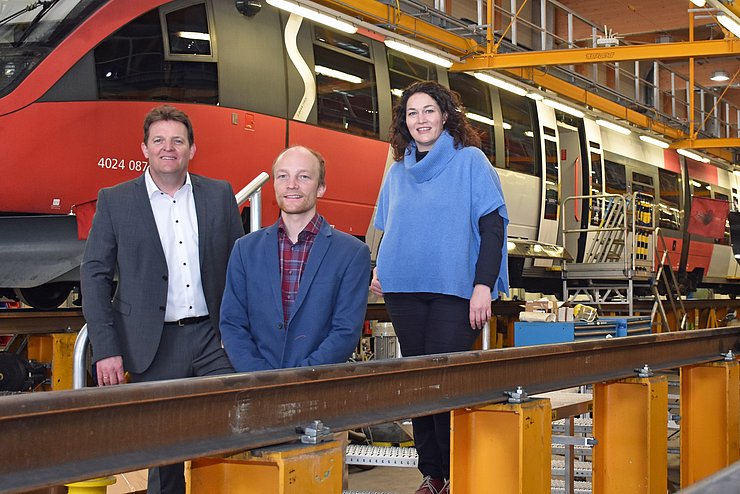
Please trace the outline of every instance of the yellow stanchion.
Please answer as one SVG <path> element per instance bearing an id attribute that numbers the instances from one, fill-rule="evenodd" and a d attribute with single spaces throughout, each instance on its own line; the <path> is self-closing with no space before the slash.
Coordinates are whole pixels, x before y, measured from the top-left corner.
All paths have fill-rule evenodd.
<path id="1" fill-rule="evenodd" d="M 107 486 L 115 484 L 117 480 L 112 476 L 97 478 L 84 481 L 67 484 L 64 485 L 68 488 L 68 494 L 105 494 L 106 492 Z"/>

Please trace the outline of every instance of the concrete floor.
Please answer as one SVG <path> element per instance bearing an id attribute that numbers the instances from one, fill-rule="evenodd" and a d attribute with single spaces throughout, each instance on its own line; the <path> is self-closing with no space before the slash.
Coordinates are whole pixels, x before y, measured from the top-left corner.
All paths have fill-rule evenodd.
<path id="1" fill-rule="evenodd" d="M 403 467 L 376 467 L 366 470 L 362 470 L 354 466 L 350 466 L 349 473 L 349 491 L 355 493 L 363 492 L 389 494 L 413 494 L 419 486 L 422 480 L 422 476 L 417 468 Z"/>

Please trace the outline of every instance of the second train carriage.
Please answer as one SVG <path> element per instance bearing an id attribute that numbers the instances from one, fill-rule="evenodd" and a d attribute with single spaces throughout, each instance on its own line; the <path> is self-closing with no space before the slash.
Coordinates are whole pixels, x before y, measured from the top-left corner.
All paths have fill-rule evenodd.
<path id="1" fill-rule="evenodd" d="M 561 214 L 575 222 L 590 222 L 591 211 L 563 211 L 561 204 L 566 196 L 602 192 L 627 193 L 639 190 L 655 198 L 661 226 L 668 231 L 675 269 L 685 269 L 696 280 L 733 292 L 737 267 L 726 239 L 688 238 L 683 211 L 691 194 L 737 201 L 737 178 L 729 172 L 688 159 L 599 127 L 590 117 L 577 118 L 526 97 L 495 88 L 465 73 L 455 73 L 386 48 L 379 33 L 344 34 L 267 5 L 251 10 L 232 0 L 123 1 L 63 0 L 7 20 L 6 15 L 25 7 L 25 2 L 0 0 L 0 66 L 0 157 L 4 178 L 0 183 L 0 291 L 41 307 L 55 306 L 77 282 L 83 242 L 76 238 L 89 227 L 89 217 L 67 215 L 96 198 L 98 189 L 138 176 L 147 164 L 138 153 L 143 115 L 157 102 L 172 102 L 187 111 L 195 124 L 198 150 L 191 171 L 229 180 L 237 191 L 261 171 L 269 171 L 272 160 L 284 146 L 301 143 L 324 153 L 330 168 L 327 192 L 320 205 L 323 214 L 340 229 L 365 238 L 383 175 L 390 161 L 387 140 L 392 105 L 404 87 L 416 80 L 435 79 L 461 94 L 468 116 L 483 134 L 483 150 L 498 169 L 511 218 L 509 239 L 556 245 Z M 512 258 L 512 285 L 538 291 L 559 289 L 559 275 L 549 260 Z M 272 223 L 278 212 L 269 182 L 263 195 L 263 223 Z M 574 258 L 581 256 L 586 241 L 566 246 Z"/>

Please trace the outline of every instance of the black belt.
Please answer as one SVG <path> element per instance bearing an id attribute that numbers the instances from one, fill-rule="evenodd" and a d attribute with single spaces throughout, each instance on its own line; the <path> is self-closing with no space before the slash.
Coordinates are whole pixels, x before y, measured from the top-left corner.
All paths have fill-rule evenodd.
<path id="1" fill-rule="evenodd" d="M 179 326 L 183 326 L 187 325 L 196 324 L 209 320 L 209 314 L 204 316 L 190 317 L 181 319 L 176 321 L 165 321 L 165 325 Z"/>

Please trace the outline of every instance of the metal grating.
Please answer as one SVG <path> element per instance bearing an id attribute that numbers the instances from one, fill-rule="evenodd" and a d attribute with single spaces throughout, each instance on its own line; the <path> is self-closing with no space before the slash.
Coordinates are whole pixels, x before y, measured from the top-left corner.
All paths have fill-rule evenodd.
<path id="1" fill-rule="evenodd" d="M 592 487 L 591 482 L 574 481 L 574 487 L 573 494 L 592 494 Z M 551 494 L 566 494 L 565 482 L 561 480 L 553 480 L 551 484 Z"/>
<path id="2" fill-rule="evenodd" d="M 364 465 L 383 466 L 406 467 L 416 467 L 418 463 L 418 456 L 414 447 L 384 447 L 364 445 L 357 445 L 351 444 L 347 446 L 345 463 L 349 465 Z"/>

